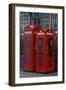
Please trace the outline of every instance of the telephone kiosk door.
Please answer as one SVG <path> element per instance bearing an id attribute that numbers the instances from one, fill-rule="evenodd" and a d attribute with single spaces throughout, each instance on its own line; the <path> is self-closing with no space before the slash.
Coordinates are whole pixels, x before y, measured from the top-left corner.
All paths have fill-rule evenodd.
<path id="1" fill-rule="evenodd" d="M 24 32 L 24 71 L 35 71 L 36 69 L 36 55 L 35 57 L 36 53 L 35 49 L 36 39 L 36 33 L 40 28 L 38 26 L 34 26 L 28 25 L 30 26 L 26 26 Z"/>
<path id="2" fill-rule="evenodd" d="M 47 46 L 46 44 L 47 48 L 47 62 L 48 72 L 55 72 L 55 54 L 54 41 L 54 35 L 55 35 L 53 31 L 51 30 L 50 30 L 46 33 L 47 35 Z"/>
<path id="3" fill-rule="evenodd" d="M 45 50 L 46 43 L 45 45 L 46 41 L 45 40 L 45 34 L 44 30 L 41 30 L 37 33 L 36 38 L 36 72 L 42 73 L 47 71 L 46 64 Z"/>
<path id="4" fill-rule="evenodd" d="M 24 71 L 32 71 L 33 69 L 33 51 L 32 53 L 33 49 L 33 39 L 32 38 L 33 36 L 31 31 L 26 32 L 28 31 L 25 31 L 24 34 Z"/>

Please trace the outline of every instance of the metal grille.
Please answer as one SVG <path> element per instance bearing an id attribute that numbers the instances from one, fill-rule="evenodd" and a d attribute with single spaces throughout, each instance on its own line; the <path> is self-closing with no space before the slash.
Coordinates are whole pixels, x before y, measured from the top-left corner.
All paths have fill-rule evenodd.
<path id="1" fill-rule="evenodd" d="M 31 14 L 30 16 L 30 12 L 20 12 L 20 31 L 21 33 L 24 32 L 24 28 L 26 25 L 30 25 L 30 23 L 31 22 L 31 24 L 33 24 L 37 25 L 35 24 L 39 25 L 39 23 L 41 27 L 45 28 L 49 28 L 50 22 L 50 15 L 52 15 L 52 28 L 54 31 L 58 31 L 57 30 L 58 21 L 57 23 L 58 15 L 57 14 L 43 13 L 31 13 Z M 30 21 L 30 20 L 31 20 L 31 21 Z"/>

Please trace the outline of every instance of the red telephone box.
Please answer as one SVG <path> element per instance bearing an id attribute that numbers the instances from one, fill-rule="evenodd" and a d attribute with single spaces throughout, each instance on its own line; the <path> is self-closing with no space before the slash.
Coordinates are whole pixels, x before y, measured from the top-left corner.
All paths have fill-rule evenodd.
<path id="1" fill-rule="evenodd" d="M 35 47 L 36 41 L 36 33 L 39 29 L 40 31 L 40 27 L 33 25 L 29 25 L 25 27 L 24 30 L 24 71 L 35 71 L 36 69 L 36 51 Z"/>
<path id="2" fill-rule="evenodd" d="M 37 49 L 36 58 L 36 72 L 39 72 L 42 73 L 40 72 L 44 73 L 48 73 L 56 71 L 55 70 L 55 61 L 54 48 L 54 32 L 52 30 L 42 29 L 44 30 L 40 30 L 36 35 L 36 51 Z"/>

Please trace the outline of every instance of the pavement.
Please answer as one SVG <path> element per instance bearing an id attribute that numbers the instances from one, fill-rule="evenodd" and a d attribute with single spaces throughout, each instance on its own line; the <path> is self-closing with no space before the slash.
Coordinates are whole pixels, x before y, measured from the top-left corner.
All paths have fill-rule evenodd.
<path id="1" fill-rule="evenodd" d="M 42 73 L 30 72 L 20 71 L 20 78 L 24 77 L 22 78 L 27 77 L 38 77 L 51 76 L 56 76 L 57 74 L 57 72 L 49 73 L 48 74 Z"/>

